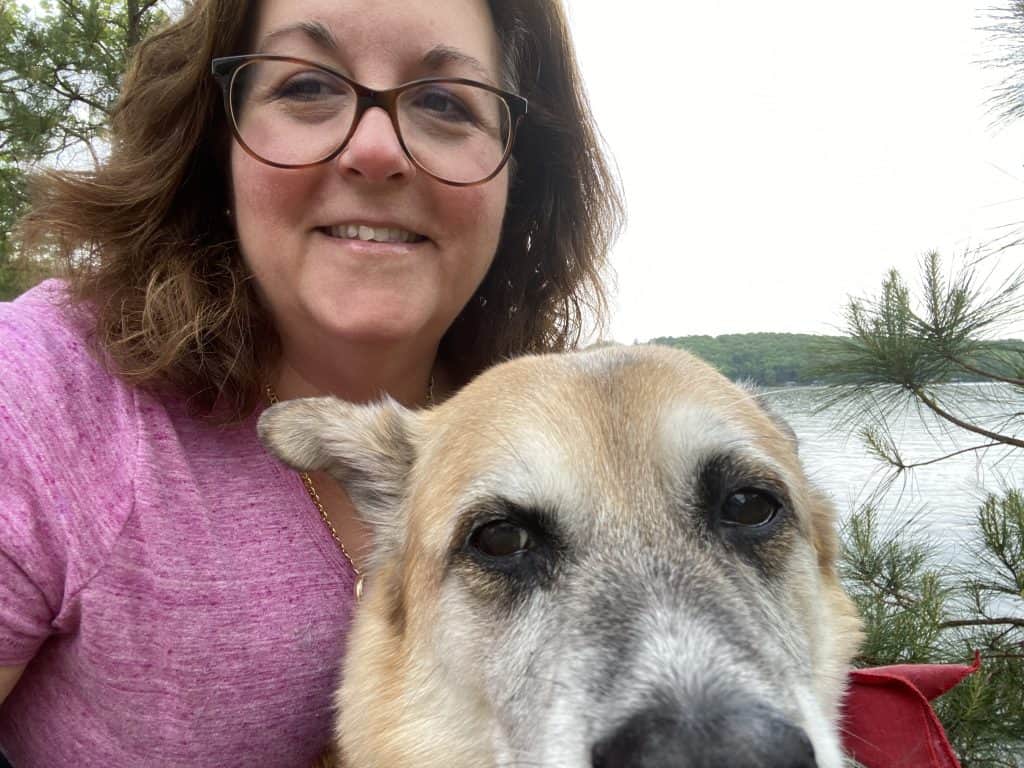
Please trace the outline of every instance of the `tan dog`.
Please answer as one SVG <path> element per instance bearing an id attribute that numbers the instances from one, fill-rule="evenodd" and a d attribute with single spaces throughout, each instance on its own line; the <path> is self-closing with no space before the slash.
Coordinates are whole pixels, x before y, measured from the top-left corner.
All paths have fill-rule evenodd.
<path id="1" fill-rule="evenodd" d="M 365 599 L 357 612 L 338 700 L 338 746 L 349 768 L 668 768 L 837 768 L 842 764 L 836 720 L 847 669 L 860 637 L 859 621 L 836 576 L 835 515 L 823 496 L 804 478 L 792 434 L 751 395 L 687 353 L 662 348 L 634 347 L 518 359 L 489 370 L 440 407 L 415 413 L 389 401 L 363 407 L 328 398 L 292 401 L 270 408 L 259 421 L 262 438 L 288 464 L 304 470 L 325 469 L 344 486 L 375 535 Z"/>

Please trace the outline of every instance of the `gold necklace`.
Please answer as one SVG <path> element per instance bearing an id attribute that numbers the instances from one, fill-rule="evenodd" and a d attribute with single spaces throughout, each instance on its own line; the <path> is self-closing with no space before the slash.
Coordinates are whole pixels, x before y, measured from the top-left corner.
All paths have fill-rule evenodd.
<path id="1" fill-rule="evenodd" d="M 330 518 L 309 473 L 304 471 L 297 472 L 309 496 L 337 546 L 349 564 L 356 578 L 354 591 L 357 602 L 361 601 L 364 583 L 364 576 L 348 552 L 342 540 Z M 265 384 L 265 392 L 270 405 L 276 405 L 279 401 L 274 389 L 270 384 Z M 432 374 L 428 382 L 427 399 L 427 405 L 432 407 L 434 400 L 433 394 L 434 386 L 434 378 Z"/>

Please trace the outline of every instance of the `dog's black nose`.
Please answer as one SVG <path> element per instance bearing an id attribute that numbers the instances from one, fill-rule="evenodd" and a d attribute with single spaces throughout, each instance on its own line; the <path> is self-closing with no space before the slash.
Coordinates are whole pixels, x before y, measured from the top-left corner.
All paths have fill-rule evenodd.
<path id="1" fill-rule="evenodd" d="M 814 750 L 804 731 L 762 705 L 724 709 L 715 707 L 687 713 L 659 706 L 642 710 L 592 748 L 591 768 L 817 768 Z"/>

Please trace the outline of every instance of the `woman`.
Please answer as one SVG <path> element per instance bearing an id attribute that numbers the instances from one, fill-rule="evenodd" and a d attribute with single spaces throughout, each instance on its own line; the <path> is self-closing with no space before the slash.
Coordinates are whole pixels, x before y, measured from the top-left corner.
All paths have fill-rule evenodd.
<path id="1" fill-rule="evenodd" d="M 522 352 L 561 349 L 577 342 L 584 310 L 604 310 L 600 271 L 621 211 L 616 189 L 600 152 L 557 0 L 434 0 L 427 4 L 395 0 L 196 0 L 181 20 L 143 42 L 135 53 L 111 127 L 111 157 L 92 174 L 51 174 L 37 181 L 35 204 L 23 226 L 27 252 L 57 249 L 71 266 L 69 283 L 48 282 L 0 310 L 0 748 L 18 768 L 47 765 L 305 765 L 328 741 L 333 691 L 366 538 L 346 496 L 324 476 L 300 477 L 271 460 L 255 438 L 254 421 L 268 400 L 329 393 L 356 401 L 390 395 L 410 406 L 430 405 L 497 359 Z"/>

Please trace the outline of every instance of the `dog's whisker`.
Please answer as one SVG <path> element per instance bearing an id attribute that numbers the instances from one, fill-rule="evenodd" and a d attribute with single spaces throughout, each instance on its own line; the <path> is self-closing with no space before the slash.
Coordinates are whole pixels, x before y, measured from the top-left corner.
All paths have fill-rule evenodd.
<path id="1" fill-rule="evenodd" d="M 838 729 L 840 733 L 846 736 L 847 738 L 869 746 L 877 746 L 875 743 L 868 739 L 847 728 L 846 728 L 841 725 Z"/>
<path id="2" fill-rule="evenodd" d="M 511 437 L 501 430 L 496 429 L 481 436 L 485 440 L 495 443 L 508 450 L 509 454 L 514 458 L 521 469 L 529 472 L 530 466 L 521 452 L 519 448 L 511 438 Z"/>

